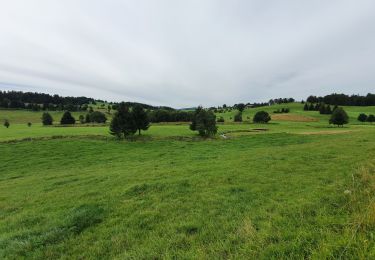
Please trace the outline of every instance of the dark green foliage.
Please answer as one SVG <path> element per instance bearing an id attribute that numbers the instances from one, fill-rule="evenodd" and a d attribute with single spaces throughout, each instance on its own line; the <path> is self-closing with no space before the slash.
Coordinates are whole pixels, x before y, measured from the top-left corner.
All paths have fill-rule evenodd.
<path id="1" fill-rule="evenodd" d="M 282 110 L 278 109 L 272 112 L 275 113 L 289 113 L 290 111 L 290 109 L 288 108 L 284 108 L 280 109 Z"/>
<path id="2" fill-rule="evenodd" d="M 254 115 L 253 120 L 253 122 L 256 123 L 268 123 L 271 119 L 270 115 L 265 111 L 259 111 Z"/>
<path id="3" fill-rule="evenodd" d="M 9 128 L 10 124 L 9 120 L 5 120 L 4 122 L 4 126 L 7 128 Z"/>
<path id="4" fill-rule="evenodd" d="M 110 134 L 111 134 L 118 137 L 118 138 L 127 137 L 134 134 L 137 130 L 136 124 L 133 116 L 128 106 L 124 103 L 120 103 L 116 112 L 111 122 L 110 127 Z"/>
<path id="5" fill-rule="evenodd" d="M 218 118 L 217 121 L 217 122 L 221 122 L 221 123 L 225 122 L 224 117 L 222 117 L 222 116 Z"/>
<path id="6" fill-rule="evenodd" d="M 90 118 L 90 121 L 88 122 L 97 123 L 105 123 L 107 120 L 106 115 L 103 113 L 99 111 L 95 111 L 93 112 L 88 114 Z"/>
<path id="7" fill-rule="evenodd" d="M 85 122 L 88 123 L 92 122 L 91 121 L 90 114 L 91 113 L 86 114 L 85 118 Z"/>
<path id="8" fill-rule="evenodd" d="M 243 113 L 239 112 L 234 116 L 234 122 L 242 122 L 242 114 Z"/>
<path id="9" fill-rule="evenodd" d="M 80 123 L 83 124 L 85 123 L 85 117 L 82 115 L 80 115 L 79 118 Z"/>
<path id="10" fill-rule="evenodd" d="M 343 126 L 343 125 L 348 123 L 349 122 L 349 118 L 347 114 L 343 109 L 339 107 L 340 108 L 335 109 L 332 114 L 330 120 L 329 118 L 329 123 L 332 124 L 339 126 Z"/>
<path id="11" fill-rule="evenodd" d="M 136 129 L 138 130 L 138 134 L 140 135 L 141 134 L 141 130 L 145 130 L 144 131 L 148 129 L 150 125 L 150 121 L 149 121 L 147 113 L 141 105 L 135 105 L 132 110 L 132 114 L 134 119 Z"/>
<path id="12" fill-rule="evenodd" d="M 237 110 L 242 113 L 243 112 L 245 108 L 245 104 L 241 103 L 240 103 L 236 105 Z"/>
<path id="13" fill-rule="evenodd" d="M 375 122 L 375 116 L 372 114 L 370 114 L 367 118 L 367 120 L 366 121 L 371 123 Z"/>
<path id="14" fill-rule="evenodd" d="M 42 116 L 42 124 L 45 125 L 51 125 L 53 124 L 53 120 L 52 116 L 47 112 L 44 112 Z"/>
<path id="15" fill-rule="evenodd" d="M 308 111 L 309 110 L 310 111 L 314 111 L 315 109 L 314 105 L 312 104 L 314 103 L 310 103 Z"/>
<path id="16" fill-rule="evenodd" d="M 359 114 L 358 119 L 357 117 L 358 121 L 363 122 L 365 122 L 367 120 L 368 116 L 366 114 L 363 113 Z"/>
<path id="17" fill-rule="evenodd" d="M 208 136 L 212 136 L 216 134 L 217 133 L 216 118 L 215 114 L 211 111 L 207 111 L 201 107 L 198 107 L 195 112 L 194 115 L 190 128 L 193 131 L 198 131 L 199 135 L 207 137 Z"/>
<path id="18" fill-rule="evenodd" d="M 325 110 L 326 114 L 332 114 L 332 110 L 330 105 L 327 105 Z"/>
<path id="19" fill-rule="evenodd" d="M 69 111 L 66 111 L 63 115 L 60 122 L 62 125 L 75 124 L 75 120 L 76 121 L 74 117 L 73 117 Z"/>
<path id="20" fill-rule="evenodd" d="M 28 127 L 31 127 L 33 125 L 31 124 L 33 123 L 29 122 L 27 123 Z"/>

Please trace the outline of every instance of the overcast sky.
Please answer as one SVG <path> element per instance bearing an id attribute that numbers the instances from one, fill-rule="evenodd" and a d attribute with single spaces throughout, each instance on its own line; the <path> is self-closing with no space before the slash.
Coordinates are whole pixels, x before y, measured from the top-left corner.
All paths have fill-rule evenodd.
<path id="1" fill-rule="evenodd" d="M 158 105 L 167 105 L 178 107 L 202 105 L 207 106 L 245 102 L 266 101 L 271 98 L 284 97 L 306 98 L 310 94 L 322 95 L 337 92 L 351 94 L 364 94 L 375 91 L 375 0 L 242 0 L 185 1 L 139 0 L 0 0 L 0 89 L 44 92 L 54 94 L 77 96 L 81 95 L 113 101 L 135 101 Z"/>

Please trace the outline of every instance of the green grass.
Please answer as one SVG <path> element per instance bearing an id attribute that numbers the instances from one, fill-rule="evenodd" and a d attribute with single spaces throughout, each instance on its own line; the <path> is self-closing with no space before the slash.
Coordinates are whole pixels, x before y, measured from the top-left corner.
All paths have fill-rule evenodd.
<path id="1" fill-rule="evenodd" d="M 72 259 L 83 258 L 153 259 L 300 259 L 304 258 L 321 259 L 370 259 L 375 257 L 375 204 L 372 197 L 375 192 L 375 125 L 351 124 L 341 129 L 329 126 L 324 119 L 317 122 L 294 122 L 278 121 L 265 125 L 243 124 L 219 124 L 219 132 L 225 132 L 229 138 L 200 139 L 184 125 L 164 124 L 154 125 L 137 141 L 117 141 L 108 134 L 108 127 L 46 127 L 36 124 L 29 128 L 23 124 L 14 124 L 8 129 L 0 127 L 0 258 Z M 268 128 L 263 132 L 247 132 L 255 128 Z M 353 114 L 364 111 L 352 109 Z M 325 119 L 316 112 L 315 117 Z M 20 140 L 32 137 L 36 140 Z"/>

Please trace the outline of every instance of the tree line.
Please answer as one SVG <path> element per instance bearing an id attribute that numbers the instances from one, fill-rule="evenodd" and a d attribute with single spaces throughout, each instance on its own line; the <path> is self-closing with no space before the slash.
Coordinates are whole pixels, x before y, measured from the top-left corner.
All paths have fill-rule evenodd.
<path id="1" fill-rule="evenodd" d="M 366 96 L 357 95 L 353 95 L 339 94 L 334 93 L 329 95 L 323 96 L 314 96 L 312 95 L 308 97 L 306 101 L 310 103 L 323 103 L 332 105 L 351 106 L 374 106 L 375 104 L 375 94 L 368 93 Z"/>

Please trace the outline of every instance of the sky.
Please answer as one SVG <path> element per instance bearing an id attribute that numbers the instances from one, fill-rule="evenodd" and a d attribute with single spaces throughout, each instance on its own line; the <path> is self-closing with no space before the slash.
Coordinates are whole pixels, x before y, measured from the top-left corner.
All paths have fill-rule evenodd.
<path id="1" fill-rule="evenodd" d="M 293 97 L 299 100 L 311 95 L 323 95 L 332 93 L 365 94 L 375 91 L 375 0 L 214 0 L 151 0 L 147 1 L 141 0 L 0 0 L 0 90 L 16 90 L 48 93 L 66 96 L 84 96 L 111 101 L 133 101 L 179 108 L 201 105 L 205 106 L 266 101 L 272 98 Z"/>

